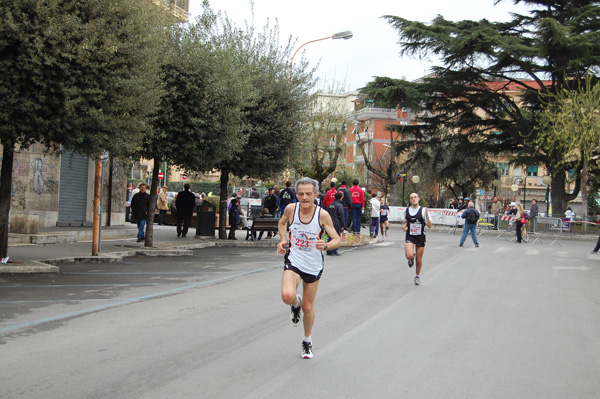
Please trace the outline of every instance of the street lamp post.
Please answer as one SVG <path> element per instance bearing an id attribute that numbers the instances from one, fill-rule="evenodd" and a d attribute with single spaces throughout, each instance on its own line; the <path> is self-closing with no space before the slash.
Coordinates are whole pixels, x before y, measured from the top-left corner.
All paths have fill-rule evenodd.
<path id="1" fill-rule="evenodd" d="M 402 202 L 403 206 L 406 206 L 405 195 L 405 184 L 407 173 L 406 171 L 402 172 L 401 171 L 402 183 L 403 183 L 402 188 L 403 188 L 402 193 Z"/>
<path id="2" fill-rule="evenodd" d="M 512 184 L 511 189 L 515 194 L 518 189 L 517 181 L 519 181 L 519 185 L 521 183 L 523 183 L 523 206 L 525 206 L 526 194 L 526 187 L 525 182 L 522 178 L 518 177 L 516 177 L 513 182 L 513 186 Z"/>
<path id="3" fill-rule="evenodd" d="M 551 216 L 549 215 L 550 209 L 550 185 L 553 179 L 549 176 L 545 175 L 542 179 L 543 184 L 547 184 L 546 197 L 546 216 Z"/>
<path id="4" fill-rule="evenodd" d="M 319 41 L 331 39 L 342 39 L 347 40 L 353 38 L 353 33 L 350 31 L 343 31 L 327 37 L 322 38 L 309 41 L 303 44 L 296 50 L 292 56 L 290 63 L 290 74 L 289 81 L 290 85 L 292 84 L 293 70 L 293 65 L 294 59 L 296 55 L 300 49 L 308 44 L 313 43 Z M 285 180 L 287 181 L 289 178 L 289 166 L 285 172 Z"/>
<path id="5" fill-rule="evenodd" d="M 335 34 L 331 36 L 326 37 L 309 41 L 303 44 L 296 50 L 292 56 L 290 64 L 290 85 L 292 81 L 293 65 L 293 61 L 296 55 L 301 48 L 308 44 L 313 43 L 319 41 L 331 39 L 342 39 L 347 40 L 352 38 L 354 34 L 350 31 L 343 31 L 345 32 L 340 32 Z"/>

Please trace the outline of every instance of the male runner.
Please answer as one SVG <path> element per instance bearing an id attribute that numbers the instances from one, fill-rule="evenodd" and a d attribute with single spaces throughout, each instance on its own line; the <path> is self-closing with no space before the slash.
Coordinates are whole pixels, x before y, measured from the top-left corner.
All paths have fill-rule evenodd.
<path id="1" fill-rule="evenodd" d="M 309 178 L 302 178 L 296 182 L 295 188 L 298 202 L 287 205 L 279 221 L 278 229 L 281 240 L 277 247 L 277 254 L 284 254 L 284 270 L 282 280 L 282 301 L 291 306 L 291 317 L 294 327 L 299 324 L 301 310 L 304 314 L 303 322 L 304 328 L 304 339 L 302 343 L 302 358 L 309 359 L 313 358 L 311 336 L 315 315 L 313 306 L 319 282 L 323 269 L 324 258 L 322 251 L 332 250 L 340 247 L 341 241 L 333 225 L 330 214 L 314 203 L 315 198 L 319 190 L 318 182 Z M 324 229 L 331 239 L 328 243 L 322 239 L 321 235 Z M 303 297 L 296 293 L 301 280 L 303 284 Z M 286 230 L 289 224 L 289 242 Z"/>
<path id="2" fill-rule="evenodd" d="M 432 222 L 430 218 L 426 207 L 420 207 L 419 203 L 420 199 L 417 193 L 411 193 L 409 198 L 410 206 L 406 209 L 405 222 L 403 229 L 406 233 L 405 246 L 405 253 L 409 267 L 413 267 L 415 255 L 415 246 L 416 248 L 416 274 L 414 278 L 414 285 L 420 285 L 420 273 L 422 265 L 422 260 L 425 244 L 425 224 L 428 228 L 432 228 Z"/>

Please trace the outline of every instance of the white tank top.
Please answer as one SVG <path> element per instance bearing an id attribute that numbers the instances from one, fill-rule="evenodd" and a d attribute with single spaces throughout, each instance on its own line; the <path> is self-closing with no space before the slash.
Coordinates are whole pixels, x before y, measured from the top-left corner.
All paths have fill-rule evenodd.
<path id="1" fill-rule="evenodd" d="M 321 207 L 317 206 L 309 223 L 306 224 L 301 222 L 299 213 L 300 205 L 298 202 L 295 207 L 293 219 L 289 228 L 289 240 L 290 246 L 287 258 L 290 263 L 301 271 L 315 276 L 319 274 L 323 268 L 323 255 L 321 251 L 316 248 L 316 241 L 320 239 L 322 231 L 319 219 Z"/>

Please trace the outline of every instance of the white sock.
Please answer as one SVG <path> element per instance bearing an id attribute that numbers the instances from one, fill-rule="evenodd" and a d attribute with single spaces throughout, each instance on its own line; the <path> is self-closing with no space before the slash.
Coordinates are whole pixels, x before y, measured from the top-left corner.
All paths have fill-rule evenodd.
<path id="1" fill-rule="evenodd" d="M 312 343 L 311 336 L 307 337 L 304 337 L 303 341 L 305 342 Z"/>

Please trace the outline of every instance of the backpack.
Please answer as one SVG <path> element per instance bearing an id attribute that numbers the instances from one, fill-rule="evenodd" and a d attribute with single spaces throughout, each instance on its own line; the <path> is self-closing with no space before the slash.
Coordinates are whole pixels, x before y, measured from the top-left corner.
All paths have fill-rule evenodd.
<path id="1" fill-rule="evenodd" d="M 477 223 L 479 219 L 479 214 L 477 210 L 473 209 L 467 214 L 466 219 L 467 223 L 472 224 L 477 224 Z"/>

